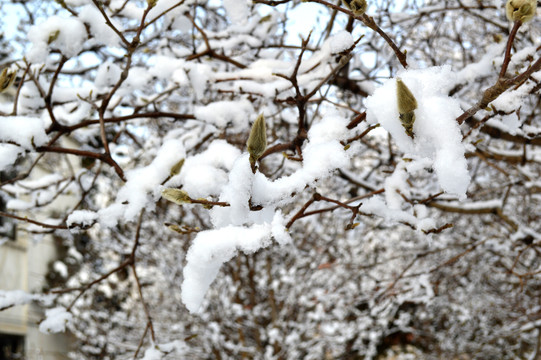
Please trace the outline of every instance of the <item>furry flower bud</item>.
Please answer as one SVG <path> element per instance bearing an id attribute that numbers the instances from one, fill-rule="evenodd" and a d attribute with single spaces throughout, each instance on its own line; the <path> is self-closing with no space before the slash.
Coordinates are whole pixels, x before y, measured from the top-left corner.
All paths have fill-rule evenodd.
<path id="1" fill-rule="evenodd" d="M 50 44 L 57 40 L 60 34 L 60 30 L 56 30 L 49 34 L 48 40 L 47 43 Z"/>
<path id="2" fill-rule="evenodd" d="M 7 68 L 4 68 L 0 75 L 0 93 L 5 91 L 6 90 L 12 85 L 16 77 L 16 71 L 12 71 Z"/>
<path id="3" fill-rule="evenodd" d="M 184 158 L 183 158 L 174 165 L 170 170 L 170 176 L 174 176 L 180 173 L 181 170 L 184 164 L 185 160 Z"/>
<path id="4" fill-rule="evenodd" d="M 255 163 L 264 152 L 267 146 L 266 133 L 266 125 L 265 120 L 263 114 L 260 114 L 257 118 L 252 127 L 247 143 L 247 149 L 250 155 L 250 162 L 253 167 Z"/>
<path id="5" fill-rule="evenodd" d="M 366 0 L 342 0 L 344 6 L 351 10 L 354 14 L 354 15 L 358 16 L 364 14 L 367 8 L 367 4 Z"/>
<path id="6" fill-rule="evenodd" d="M 179 205 L 181 205 L 187 203 L 192 203 L 192 199 L 191 199 L 186 191 L 180 189 L 172 188 L 167 188 L 162 190 L 162 197 L 166 199 Z"/>
<path id="7" fill-rule="evenodd" d="M 520 21 L 524 23 L 529 21 L 535 16 L 537 7 L 537 0 L 508 0 L 506 4 L 506 14 L 509 21 Z"/>
<path id="8" fill-rule="evenodd" d="M 405 129 L 407 135 L 413 138 L 414 137 L 413 130 L 413 125 L 415 121 L 415 115 L 414 110 L 417 109 L 417 103 L 416 99 L 408 87 L 404 83 L 399 77 L 396 82 L 397 82 L 397 100 L 399 115 L 400 120 L 402 125 Z"/>

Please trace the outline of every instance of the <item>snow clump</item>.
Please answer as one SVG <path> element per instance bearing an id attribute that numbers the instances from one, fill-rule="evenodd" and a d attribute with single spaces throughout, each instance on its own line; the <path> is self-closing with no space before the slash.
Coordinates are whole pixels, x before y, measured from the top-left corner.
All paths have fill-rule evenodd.
<path id="1" fill-rule="evenodd" d="M 79 19 L 56 16 L 50 16 L 47 20 L 40 24 L 32 26 L 28 33 L 28 39 L 32 42 L 32 46 L 26 57 L 31 63 L 44 63 L 48 56 L 51 48 L 59 50 L 65 57 L 70 58 L 75 56 L 81 52 L 84 43 L 87 38 L 86 30 L 84 25 Z"/>
<path id="2" fill-rule="evenodd" d="M 39 328 L 40 332 L 48 334 L 51 333 L 55 333 L 64 332 L 66 329 L 66 325 L 70 323 L 73 317 L 71 313 L 67 311 L 65 307 L 57 307 L 50 309 L 46 310 L 46 318 L 40 323 Z"/>
<path id="3" fill-rule="evenodd" d="M 449 91 L 456 85 L 457 77 L 448 66 L 415 70 L 406 70 L 398 73 L 397 78 L 401 79 L 415 96 L 418 104 L 415 114 L 415 122 L 413 126 L 414 139 L 408 136 L 400 122 L 396 97 L 396 78 L 389 79 L 367 99 L 367 121 L 373 124 L 378 123 L 391 134 L 406 158 L 411 158 L 413 162 L 422 162 L 425 167 L 427 163 L 435 170 L 440 187 L 447 193 L 458 196 L 461 200 L 465 198 L 470 179 L 464 154 L 466 149 L 462 143 L 462 135 L 458 124 L 456 120 L 463 112 L 458 101 L 448 96 Z"/>

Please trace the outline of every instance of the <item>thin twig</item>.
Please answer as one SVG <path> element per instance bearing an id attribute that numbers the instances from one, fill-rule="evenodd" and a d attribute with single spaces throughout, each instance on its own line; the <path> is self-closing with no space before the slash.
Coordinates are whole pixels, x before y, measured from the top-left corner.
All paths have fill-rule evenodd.
<path id="1" fill-rule="evenodd" d="M 499 78 L 496 83 L 496 84 L 484 91 L 482 98 L 478 103 L 467 110 L 455 120 L 460 124 L 472 117 L 479 111 L 486 108 L 489 104 L 510 88 L 514 86 L 517 88 L 521 85 L 534 73 L 541 69 L 541 58 L 540 58 L 526 70 L 523 73 L 509 79 L 503 78 Z"/>
<path id="2" fill-rule="evenodd" d="M 30 223 L 44 228 L 55 229 L 67 229 L 69 228 L 65 225 L 54 225 L 45 223 L 30 219 L 26 217 L 22 217 L 0 211 L 0 217 L 5 217 L 14 219 Z"/>
<path id="3" fill-rule="evenodd" d="M 394 42 L 377 24 L 372 17 L 365 14 L 360 15 L 356 15 L 351 11 L 342 7 L 333 4 L 323 0 L 307 0 L 308 2 L 312 2 L 319 3 L 326 6 L 338 11 L 342 12 L 359 20 L 363 22 L 363 24 L 371 29 L 380 35 L 387 43 L 391 48 L 395 54 L 401 65 L 405 68 L 409 67 L 408 66 L 406 58 L 406 54 L 402 52 Z"/>
<path id="4" fill-rule="evenodd" d="M 507 71 L 507 69 L 511 59 L 511 52 L 514 40 L 519 29 L 522 24 L 521 20 L 516 20 L 518 21 L 515 21 L 511 32 L 508 38 L 504 60 L 502 64 L 502 67 L 499 76 L 499 78 L 504 78 Z"/>
<path id="5" fill-rule="evenodd" d="M 144 208 L 140 214 L 138 222 L 135 236 L 135 240 L 131 255 L 130 257 L 131 261 L 130 265 L 132 269 L 136 282 L 139 294 L 144 311 L 147 318 L 147 324 L 150 330 L 152 341 L 154 342 L 156 341 L 153 323 L 151 317 L 150 312 L 144 298 L 142 291 L 142 287 L 136 269 L 136 265 L 135 256 L 138 245 L 139 245 L 140 233 L 144 211 Z"/>

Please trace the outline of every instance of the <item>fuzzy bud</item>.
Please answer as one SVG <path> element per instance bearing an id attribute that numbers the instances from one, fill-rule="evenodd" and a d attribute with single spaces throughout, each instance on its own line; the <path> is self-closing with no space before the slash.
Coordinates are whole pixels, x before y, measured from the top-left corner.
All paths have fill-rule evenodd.
<path id="1" fill-rule="evenodd" d="M 183 190 L 172 188 L 167 188 L 162 190 L 162 197 L 166 199 L 179 205 L 181 205 L 187 203 L 191 203 L 192 201 L 187 192 Z"/>
<path id="2" fill-rule="evenodd" d="M 397 100 L 399 115 L 400 120 L 402 125 L 405 129 L 407 135 L 413 138 L 413 125 L 415 121 L 415 115 L 414 110 L 417 109 L 417 101 L 412 93 L 402 80 L 398 78 L 397 81 Z"/>
<path id="3" fill-rule="evenodd" d="M 16 71 L 12 71 L 7 68 L 5 68 L 0 75 L 0 93 L 3 92 L 9 88 L 13 83 L 16 77 Z"/>
<path id="4" fill-rule="evenodd" d="M 263 154 L 266 149 L 267 145 L 266 134 L 266 127 L 265 120 L 263 114 L 260 114 L 255 121 L 252 127 L 247 143 L 247 149 L 250 155 L 250 161 L 253 166 L 257 160 Z"/>
<path id="5" fill-rule="evenodd" d="M 524 23 L 532 20 L 536 13 L 537 5 L 537 0 L 508 0 L 506 4 L 506 14 L 509 21 L 520 21 Z"/>
<path id="6" fill-rule="evenodd" d="M 367 8 L 367 4 L 366 0 L 342 0 L 344 6 L 351 10 L 354 14 L 354 15 L 359 16 L 365 13 L 365 12 Z"/>
<path id="7" fill-rule="evenodd" d="M 183 158 L 174 165 L 170 170 L 170 176 L 174 176 L 180 173 L 181 170 L 184 164 L 185 160 L 184 158 Z"/>
<path id="8" fill-rule="evenodd" d="M 157 5 L 158 0 L 147 0 L 147 3 L 150 8 L 152 8 Z"/>
<path id="9" fill-rule="evenodd" d="M 405 114 L 414 111 L 417 107 L 417 103 L 416 99 L 410 90 L 399 77 L 396 82 L 397 82 L 397 95 L 398 109 L 400 114 Z"/>
<path id="10" fill-rule="evenodd" d="M 167 226 L 169 229 L 178 233 L 185 234 L 186 232 L 177 225 L 173 224 L 167 224 Z"/>
<path id="11" fill-rule="evenodd" d="M 60 30 L 57 30 L 49 34 L 48 40 L 47 43 L 50 44 L 56 40 L 60 34 Z"/>
<path id="12" fill-rule="evenodd" d="M 13 83 L 16 77 L 16 71 L 12 71 L 7 68 L 6 68 L 1 72 L 0 77 L 0 92 L 2 92 L 9 88 Z"/>

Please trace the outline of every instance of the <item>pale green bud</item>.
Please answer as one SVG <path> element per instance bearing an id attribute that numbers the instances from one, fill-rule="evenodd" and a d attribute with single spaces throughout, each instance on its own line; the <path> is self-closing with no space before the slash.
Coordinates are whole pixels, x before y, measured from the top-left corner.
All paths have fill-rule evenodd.
<path id="1" fill-rule="evenodd" d="M 178 233 L 185 234 L 186 232 L 185 230 L 181 229 L 178 225 L 172 224 L 167 224 L 167 226 L 169 229 Z"/>
<path id="2" fill-rule="evenodd" d="M 342 0 L 344 6 L 351 10 L 356 16 L 358 16 L 364 14 L 367 8 L 367 4 L 366 0 Z"/>
<path id="3" fill-rule="evenodd" d="M 164 225 L 168 227 L 171 230 L 181 234 L 189 234 L 191 233 L 200 231 L 200 229 L 201 228 L 197 227 L 192 228 L 185 225 L 181 226 L 174 224 L 168 223 L 164 223 Z"/>
<path id="4" fill-rule="evenodd" d="M 174 165 L 170 170 L 170 176 L 174 176 L 180 173 L 181 170 L 184 164 L 185 160 L 184 158 L 183 158 Z"/>
<path id="5" fill-rule="evenodd" d="M 265 120 L 263 114 L 260 114 L 257 118 L 252 127 L 247 143 L 247 149 L 250 155 L 250 160 L 251 164 L 255 164 L 255 163 L 264 152 L 267 146 L 266 131 L 266 127 Z"/>
<path id="6" fill-rule="evenodd" d="M 50 44 L 55 41 L 58 37 L 60 33 L 60 30 L 57 30 L 49 34 L 48 40 L 47 43 Z"/>
<path id="7" fill-rule="evenodd" d="M 506 14 L 509 21 L 520 21 L 523 23 L 530 21 L 535 16 L 537 7 L 537 0 L 508 0 L 506 4 Z"/>
<path id="8" fill-rule="evenodd" d="M 158 0 L 147 0 L 147 3 L 150 8 L 152 8 L 157 5 Z"/>
<path id="9" fill-rule="evenodd" d="M 171 188 L 167 188 L 162 190 L 162 197 L 166 199 L 179 205 L 192 202 L 192 199 L 191 199 L 186 191 L 179 189 Z"/>
<path id="10" fill-rule="evenodd" d="M 492 35 L 494 42 L 499 43 L 501 43 L 503 39 L 502 35 L 500 34 L 494 34 Z"/>
<path id="11" fill-rule="evenodd" d="M 397 85 L 397 94 L 398 110 L 400 114 L 405 114 L 414 111 L 417 107 L 417 103 L 416 99 L 413 94 L 410 90 L 400 78 L 396 79 Z"/>
<path id="12" fill-rule="evenodd" d="M 417 109 L 417 102 L 413 94 L 399 77 L 396 82 L 397 82 L 397 100 L 399 115 L 400 120 L 402 125 L 405 129 L 407 135 L 413 138 L 414 137 L 413 130 L 413 125 L 415 121 L 415 115 L 414 110 Z"/>
<path id="13" fill-rule="evenodd" d="M 16 77 L 16 71 L 12 71 L 7 68 L 4 68 L 0 75 L 0 93 L 8 89 L 13 83 Z"/>

